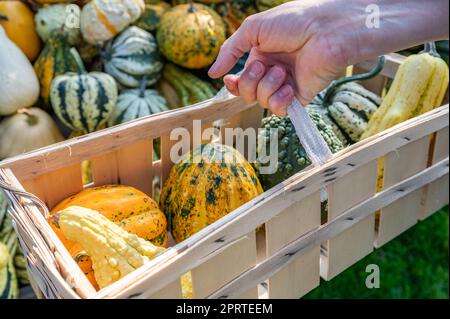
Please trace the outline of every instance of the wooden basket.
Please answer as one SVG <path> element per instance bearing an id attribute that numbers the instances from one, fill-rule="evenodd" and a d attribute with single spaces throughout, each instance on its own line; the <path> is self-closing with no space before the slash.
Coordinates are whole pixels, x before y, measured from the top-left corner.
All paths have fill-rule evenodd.
<path id="1" fill-rule="evenodd" d="M 337 154 L 326 164 L 306 170 L 271 189 L 184 241 L 172 247 L 145 265 L 104 289 L 96 292 L 47 223 L 38 205 L 24 193 L 4 191 L 11 202 L 11 211 L 20 242 L 25 253 L 34 288 L 39 297 L 52 298 L 182 298 L 180 276 L 191 271 L 194 298 L 299 298 L 319 285 L 320 276 L 329 280 L 378 247 L 448 203 L 448 143 L 449 109 L 446 105 L 349 147 Z M 0 180 L 16 188 L 33 194 L 42 200 L 50 209 L 63 199 L 87 187 L 118 183 L 133 186 L 151 195 L 154 191 L 153 180 L 158 176 L 164 183 L 172 165 L 169 154 L 173 142 L 169 138 L 171 130 L 178 127 L 192 128 L 193 119 L 201 119 L 203 126 L 222 123 L 222 127 L 258 128 L 264 112 L 256 105 L 246 105 L 237 97 L 219 101 L 214 100 L 144 118 L 116 127 L 74 139 L 14 158 L 0 163 Z M 392 79 L 403 57 L 390 54 L 382 74 L 362 84 L 380 95 L 388 80 Z M 328 193 L 328 221 L 321 226 L 320 190 L 326 186 Z M 92 162 L 93 183 L 85 186 L 82 181 L 81 162 L 87 160 Z M 384 174 L 383 189 L 377 192 L 377 171 L 380 157 L 384 159 Z M 153 162 L 153 140 L 161 138 L 161 160 Z M 355 66 L 354 71 L 368 70 L 374 65 L 374 61 Z M 254 232 L 260 224 L 265 224 L 265 231 Z"/>

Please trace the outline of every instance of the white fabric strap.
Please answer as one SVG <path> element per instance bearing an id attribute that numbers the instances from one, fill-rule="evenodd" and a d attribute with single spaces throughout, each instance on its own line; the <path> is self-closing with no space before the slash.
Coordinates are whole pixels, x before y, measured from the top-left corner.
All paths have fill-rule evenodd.
<path id="1" fill-rule="evenodd" d="M 323 164 L 333 156 L 328 146 L 314 123 L 309 116 L 305 109 L 295 97 L 293 103 L 289 106 L 287 111 L 291 121 L 294 126 L 300 141 L 313 165 L 317 166 Z"/>

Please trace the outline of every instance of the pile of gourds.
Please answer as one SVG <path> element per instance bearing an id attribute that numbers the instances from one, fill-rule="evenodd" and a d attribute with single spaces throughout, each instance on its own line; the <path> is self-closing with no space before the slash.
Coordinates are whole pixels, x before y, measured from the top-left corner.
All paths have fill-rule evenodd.
<path id="1" fill-rule="evenodd" d="M 213 97 L 221 85 L 222 81 L 210 81 L 205 72 L 215 59 L 225 38 L 236 30 L 247 16 L 258 12 L 258 8 L 276 5 L 281 1 L 230 0 L 214 1 L 201 0 L 197 2 L 184 1 L 132 0 L 81 0 L 77 1 L 57 0 L 0 0 L 0 117 L 0 160 L 61 141 L 65 138 L 77 136 L 131 120 L 171 109 L 194 104 Z"/>

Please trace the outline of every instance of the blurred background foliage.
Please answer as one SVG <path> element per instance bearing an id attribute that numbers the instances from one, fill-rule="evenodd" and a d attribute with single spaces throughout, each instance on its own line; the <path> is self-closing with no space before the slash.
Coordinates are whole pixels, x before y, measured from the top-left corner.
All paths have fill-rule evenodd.
<path id="1" fill-rule="evenodd" d="M 449 212 L 447 206 L 424 221 L 419 223 L 392 241 L 383 246 L 330 281 L 326 282 L 322 280 L 320 286 L 308 294 L 305 298 L 398 298 L 449 298 Z M 370 264 L 377 264 L 380 269 L 380 289 L 368 289 L 365 285 L 366 278 L 369 274 L 365 272 L 366 266 Z"/>

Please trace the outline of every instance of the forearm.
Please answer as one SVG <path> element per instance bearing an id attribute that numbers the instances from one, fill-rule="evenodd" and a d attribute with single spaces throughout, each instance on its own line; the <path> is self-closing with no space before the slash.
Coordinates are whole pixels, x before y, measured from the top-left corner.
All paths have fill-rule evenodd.
<path id="1" fill-rule="evenodd" d="M 349 53 L 349 64 L 355 63 L 379 55 L 400 50 L 430 41 L 448 39 L 449 33 L 449 23 L 448 19 L 449 11 L 449 4 L 448 0 L 379 0 L 355 0 L 360 12 L 360 16 L 356 18 L 360 24 L 364 21 L 364 25 L 360 25 L 359 30 L 354 32 L 355 49 L 353 53 Z M 369 18 L 373 16 L 374 12 L 366 12 L 366 7 L 372 4 L 377 5 L 380 13 L 379 28 L 374 27 L 373 21 Z"/>

